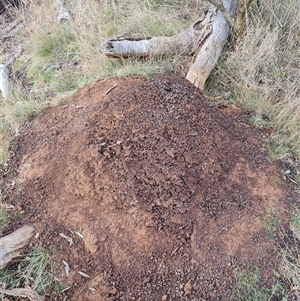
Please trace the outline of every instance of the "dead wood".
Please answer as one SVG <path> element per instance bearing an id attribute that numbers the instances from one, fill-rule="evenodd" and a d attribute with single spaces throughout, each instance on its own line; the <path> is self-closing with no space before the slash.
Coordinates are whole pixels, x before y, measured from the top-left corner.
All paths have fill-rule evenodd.
<path id="1" fill-rule="evenodd" d="M 137 56 L 141 57 L 148 56 L 160 56 L 193 53 L 199 44 L 203 42 L 211 32 L 210 26 L 202 26 L 200 25 L 209 22 L 203 22 L 206 17 L 204 14 L 188 29 L 176 35 L 169 37 L 154 37 L 145 39 L 120 38 L 108 40 L 104 45 L 104 52 L 106 56 L 117 58 L 127 58 L 133 56 Z"/>
<path id="2" fill-rule="evenodd" d="M 67 8 L 66 7 L 64 0 L 57 0 L 58 16 L 57 15 L 58 22 L 65 21 L 71 21 L 71 16 Z"/>
<path id="3" fill-rule="evenodd" d="M 20 256 L 24 247 L 29 243 L 33 236 L 35 232 L 35 226 L 26 225 L 14 232 L 8 235 L 1 238 L 0 239 L 0 270 L 4 268 L 14 259 Z"/>
<path id="4" fill-rule="evenodd" d="M 211 72 L 218 60 L 228 39 L 230 31 L 230 26 L 229 22 L 221 10 L 214 5 L 210 5 L 207 10 L 206 14 L 207 14 L 206 22 L 208 22 L 211 27 L 211 31 L 212 33 L 204 42 L 199 44 L 194 56 L 191 64 L 187 73 L 186 78 L 196 86 L 203 90 L 206 81 Z M 225 10 L 231 15 L 235 15 L 237 4 L 237 0 L 223 0 L 222 3 Z M 202 24 L 205 26 L 207 24 Z"/>
<path id="5" fill-rule="evenodd" d="M 21 297 L 26 297 L 30 299 L 28 300 L 35 301 L 42 301 L 42 299 L 36 292 L 31 289 L 23 288 L 9 289 L 11 290 L 5 289 L 1 289 L 0 287 L 0 293 L 10 296 Z"/>
<path id="6" fill-rule="evenodd" d="M 105 55 L 111 58 L 127 58 L 133 56 L 139 57 L 152 56 L 159 56 L 179 54 L 194 54 L 193 60 L 187 73 L 186 78 L 202 90 L 205 82 L 215 65 L 225 45 L 229 35 L 230 29 L 230 24 L 235 24 L 234 18 L 239 0 L 222 0 L 222 2 L 216 0 L 211 2 L 216 5 L 210 4 L 200 18 L 188 29 L 178 34 L 171 37 L 155 37 L 144 39 L 121 38 L 111 39 L 104 44 L 104 51 Z M 251 2 L 251 0 L 246 1 Z"/>
<path id="7" fill-rule="evenodd" d="M 0 64 L 0 90 L 4 98 L 6 98 L 8 96 L 9 92 L 9 70 L 6 65 L 2 64 Z"/>

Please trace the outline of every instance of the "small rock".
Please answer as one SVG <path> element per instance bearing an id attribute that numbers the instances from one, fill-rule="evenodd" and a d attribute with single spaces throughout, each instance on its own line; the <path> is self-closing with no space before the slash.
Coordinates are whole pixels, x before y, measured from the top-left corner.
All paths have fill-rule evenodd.
<path id="1" fill-rule="evenodd" d="M 113 289 L 109 291 L 109 294 L 113 295 L 117 295 L 117 291 L 118 292 L 116 288 L 113 288 Z"/>
<path id="2" fill-rule="evenodd" d="M 191 280 L 189 280 L 184 286 L 183 290 L 184 290 L 185 295 L 190 295 L 192 291 L 192 287 Z"/>
<path id="3" fill-rule="evenodd" d="M 163 295 L 161 299 L 162 301 L 166 301 L 167 299 L 167 295 Z"/>

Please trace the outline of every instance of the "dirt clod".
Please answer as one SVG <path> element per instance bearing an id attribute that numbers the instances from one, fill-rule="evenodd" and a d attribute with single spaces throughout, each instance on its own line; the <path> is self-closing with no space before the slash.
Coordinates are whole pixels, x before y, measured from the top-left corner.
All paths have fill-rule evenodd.
<path id="1" fill-rule="evenodd" d="M 275 256 L 273 246 L 264 228 L 266 212 L 270 208 L 283 218 L 283 200 L 287 190 L 278 180 L 280 176 L 277 165 L 269 159 L 261 143 L 261 132 L 246 125 L 247 121 L 240 111 L 233 108 L 210 108 L 200 91 L 184 79 L 173 75 L 161 75 L 148 80 L 137 78 L 128 78 L 99 81 L 85 88 L 59 106 L 50 108 L 32 122 L 32 126 L 18 136 L 13 145 L 8 166 L 1 176 L 1 183 L 6 202 L 24 211 L 22 223 L 34 223 L 40 234 L 33 242 L 47 248 L 54 247 L 57 251 L 53 259 L 63 275 L 57 275 L 69 289 L 56 299 L 67 297 L 71 300 L 141 300 L 145 301 L 164 300 L 228 300 L 235 283 L 235 271 L 250 265 L 259 267 L 264 283 L 270 282 L 272 277 L 271 271 Z M 64 274 L 62 260 L 68 262 L 70 269 L 69 278 Z M 66 233 L 73 243 L 61 237 L 59 233 Z M 79 271 L 84 271 L 90 278 L 80 276 Z"/>

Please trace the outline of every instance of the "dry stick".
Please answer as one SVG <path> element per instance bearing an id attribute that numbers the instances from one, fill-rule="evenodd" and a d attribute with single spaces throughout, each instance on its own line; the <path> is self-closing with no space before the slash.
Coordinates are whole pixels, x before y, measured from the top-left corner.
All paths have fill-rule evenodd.
<path id="1" fill-rule="evenodd" d="M 111 91 L 117 87 L 117 84 L 114 85 L 114 86 L 107 90 L 106 95 L 108 95 Z"/>

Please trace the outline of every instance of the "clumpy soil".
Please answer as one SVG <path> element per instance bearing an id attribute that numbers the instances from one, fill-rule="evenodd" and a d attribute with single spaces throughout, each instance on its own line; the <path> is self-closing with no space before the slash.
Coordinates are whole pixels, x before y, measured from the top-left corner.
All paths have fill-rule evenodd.
<path id="1" fill-rule="evenodd" d="M 68 300 L 139 300 L 144 301 L 175 300 L 229 300 L 236 281 L 235 272 L 249 266 L 259 266 L 261 273 L 261 284 L 270 284 L 275 256 L 274 247 L 265 229 L 267 213 L 277 214 L 283 218 L 283 201 L 287 191 L 278 180 L 280 175 L 277 165 L 269 158 L 261 143 L 262 132 L 247 125 L 243 113 L 235 108 L 211 108 L 204 99 L 200 91 L 184 79 L 174 75 L 161 75 L 148 80 L 137 78 L 123 78 L 99 81 L 85 88 L 56 107 L 49 108 L 18 136 L 12 147 L 10 160 L 4 170 L 1 180 L 6 201 L 17 209 L 22 217 L 15 227 L 25 224 L 35 224 L 38 233 L 32 243 L 56 250 L 53 255 L 58 275 L 66 287 L 71 287 L 55 299 Z M 71 266 L 69 276 L 65 274 L 63 260 Z M 61 233 L 73 239 L 72 244 Z M 88 274 L 88 278 L 77 272 Z"/>

